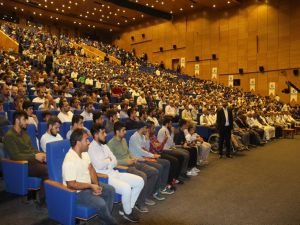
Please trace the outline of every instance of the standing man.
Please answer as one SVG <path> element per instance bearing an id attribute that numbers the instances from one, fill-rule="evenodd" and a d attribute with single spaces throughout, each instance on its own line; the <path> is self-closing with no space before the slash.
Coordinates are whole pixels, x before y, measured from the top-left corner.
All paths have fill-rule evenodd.
<path id="1" fill-rule="evenodd" d="M 217 112 L 217 122 L 216 120 L 217 127 L 219 134 L 219 150 L 220 158 L 224 157 L 223 156 L 223 144 L 225 140 L 226 150 L 226 157 L 228 158 L 232 158 L 232 155 L 230 154 L 231 146 L 230 139 L 231 141 L 231 131 L 233 128 L 233 119 L 232 110 L 228 107 L 228 103 L 227 100 L 223 100 L 222 106 Z"/>
<path id="2" fill-rule="evenodd" d="M 117 224 L 116 220 L 112 217 L 111 213 L 113 205 L 114 196 L 115 192 L 114 188 L 110 185 L 99 185 L 97 176 L 96 172 L 94 168 L 91 164 L 91 161 L 87 152 L 89 144 L 88 136 L 87 132 L 83 129 L 77 129 L 71 134 L 70 141 L 71 147 L 66 155 L 62 165 L 62 169 L 63 183 L 69 188 L 77 191 L 77 203 L 89 207 L 96 209 L 99 217 L 106 224 L 115 225 Z"/>

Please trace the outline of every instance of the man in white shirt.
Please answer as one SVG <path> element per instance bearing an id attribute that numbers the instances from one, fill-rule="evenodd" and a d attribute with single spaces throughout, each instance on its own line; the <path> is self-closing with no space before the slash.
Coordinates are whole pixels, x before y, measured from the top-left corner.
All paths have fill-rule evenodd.
<path id="1" fill-rule="evenodd" d="M 76 199 L 77 203 L 89 207 L 93 208 L 96 210 L 99 217 L 105 224 L 116 225 L 117 221 L 112 217 L 111 213 L 113 205 L 114 196 L 115 192 L 114 188 L 110 185 L 105 185 L 103 184 L 99 185 L 97 175 L 95 170 L 91 163 L 88 153 L 87 153 L 89 144 L 88 135 L 85 130 L 81 129 L 77 129 L 72 133 L 70 141 L 71 145 L 70 149 L 66 155 L 62 165 L 62 169 L 63 183 L 69 188 L 77 191 L 76 195 Z"/>
<path id="2" fill-rule="evenodd" d="M 60 109 L 60 113 L 58 115 L 59 120 L 60 118 L 61 123 L 67 122 L 71 122 L 72 120 L 73 114 L 70 110 L 70 108 L 69 104 L 67 100 L 61 100 L 59 104 Z"/>
<path id="3" fill-rule="evenodd" d="M 93 120 L 93 103 L 91 102 L 87 102 L 85 105 L 85 110 L 79 115 L 83 116 L 83 121 L 88 121 Z"/>
<path id="4" fill-rule="evenodd" d="M 82 129 L 86 130 L 86 132 L 87 132 L 89 136 L 91 136 L 90 131 L 86 128 L 84 127 L 83 118 L 81 115 L 75 115 L 72 117 L 71 126 L 71 127 L 69 131 L 67 132 L 66 137 L 68 139 L 70 139 L 71 135 L 73 131 L 79 128 Z"/>
<path id="5" fill-rule="evenodd" d="M 41 148 L 45 153 L 46 151 L 46 147 L 47 143 L 63 140 L 63 139 L 59 133 L 59 129 L 61 124 L 60 120 L 55 116 L 51 116 L 48 121 L 48 128 L 46 133 L 42 136 L 40 142 Z"/>
<path id="6" fill-rule="evenodd" d="M 45 99 L 44 94 L 44 90 L 41 88 L 37 90 L 37 94 L 38 96 L 31 101 L 34 103 L 44 103 Z"/>
<path id="7" fill-rule="evenodd" d="M 168 116 L 172 116 L 170 117 L 174 118 L 176 117 L 176 113 L 177 113 L 176 109 L 174 105 L 174 101 L 172 100 L 170 100 L 169 103 L 170 104 L 166 106 L 165 111 L 165 115 Z"/>
<path id="8" fill-rule="evenodd" d="M 91 129 L 91 132 L 94 139 L 89 146 L 88 153 L 90 157 L 96 172 L 101 173 L 107 174 L 109 178 L 108 183 L 113 186 L 116 190 L 116 192 L 122 195 L 122 202 L 123 210 L 119 210 L 119 214 L 123 216 L 123 218 L 131 222 L 138 222 L 139 220 L 137 216 L 132 213 L 132 210 L 144 185 L 144 181 L 142 177 L 133 174 L 127 173 L 120 173 L 113 169 L 117 164 L 116 158 L 109 148 L 106 143 L 106 132 L 104 127 L 98 124 L 94 124 Z"/>

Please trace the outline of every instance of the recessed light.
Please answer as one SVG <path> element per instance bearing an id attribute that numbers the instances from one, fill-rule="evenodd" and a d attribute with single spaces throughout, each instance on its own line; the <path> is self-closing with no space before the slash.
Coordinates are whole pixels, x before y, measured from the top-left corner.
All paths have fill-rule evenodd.
<path id="1" fill-rule="evenodd" d="M 213 4 L 213 8 L 217 7 L 215 6 L 217 5 Z"/>
<path id="2" fill-rule="evenodd" d="M 227 0 L 227 4 L 230 4 L 232 2 L 228 1 Z"/>

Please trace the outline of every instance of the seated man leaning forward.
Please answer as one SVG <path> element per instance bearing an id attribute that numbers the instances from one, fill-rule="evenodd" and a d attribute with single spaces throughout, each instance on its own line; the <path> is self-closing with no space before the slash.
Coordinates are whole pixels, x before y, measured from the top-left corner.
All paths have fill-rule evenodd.
<path id="1" fill-rule="evenodd" d="M 89 146 L 88 153 L 91 159 L 92 163 L 96 170 L 96 172 L 102 173 L 108 175 L 109 179 L 108 183 L 113 186 L 116 190 L 116 192 L 122 195 L 122 202 L 123 210 L 119 210 L 119 214 L 123 216 L 123 218 L 131 222 L 138 222 L 139 220 L 137 216 L 132 213 L 133 209 L 141 191 L 144 185 L 144 181 L 142 177 L 132 174 L 125 172 L 120 173 L 116 170 L 112 169 L 118 164 L 116 158 L 106 143 L 106 132 L 103 126 L 98 124 L 94 124 L 91 129 L 93 140 Z"/>
<path id="2" fill-rule="evenodd" d="M 87 154 L 89 143 L 88 136 L 87 132 L 83 129 L 75 129 L 70 138 L 71 147 L 66 155 L 62 165 L 62 169 L 63 183 L 69 188 L 77 191 L 77 203 L 89 207 L 93 208 L 97 210 L 97 214 L 104 224 L 114 225 L 118 222 L 111 216 L 115 191 L 111 185 L 107 185 L 103 184 L 99 185 L 97 175 L 95 170 L 91 163 L 88 153 Z"/>

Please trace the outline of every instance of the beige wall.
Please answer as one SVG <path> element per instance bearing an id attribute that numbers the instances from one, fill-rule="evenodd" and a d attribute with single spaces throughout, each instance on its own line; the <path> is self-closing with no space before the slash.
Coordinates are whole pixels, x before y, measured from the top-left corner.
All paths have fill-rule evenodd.
<path id="1" fill-rule="evenodd" d="M 200 59 L 211 59 L 211 54 L 217 54 L 217 61 L 208 60 L 200 61 L 200 72 L 199 77 L 203 79 L 211 79 L 211 67 L 217 67 L 220 75 L 217 81 L 228 85 L 228 74 L 241 79 L 241 86 L 244 90 L 249 91 L 249 78 L 256 78 L 256 94 L 268 95 L 268 82 L 276 82 L 276 92 L 284 101 L 289 101 L 289 95 L 280 93 L 285 86 L 285 81 L 290 79 L 298 88 L 300 84 L 300 76 L 294 76 L 292 68 L 300 68 L 300 0 L 269 0 L 270 4 L 256 3 L 252 0 L 235 8 L 220 10 L 203 10 L 172 22 L 155 22 L 149 25 L 140 25 L 129 29 L 121 35 L 119 40 L 115 40 L 115 44 L 129 51 L 135 48 L 138 56 L 146 52 L 150 61 L 154 63 L 164 62 L 167 68 L 172 68 L 171 59 L 185 57 L 187 67 L 182 71 L 194 76 L 195 57 L 199 55 Z M 259 66 L 264 66 L 266 73 L 257 72 Z M 238 75 L 238 68 L 244 68 L 244 75 Z M 177 50 L 172 50 L 173 43 L 177 45 Z M 167 51 L 159 52 L 161 46 Z M 135 41 L 130 40 L 132 35 Z M 144 33 L 146 38 L 141 38 Z M 255 72 L 250 74 L 247 72 Z"/>

